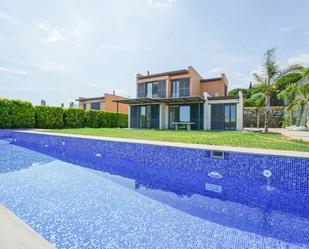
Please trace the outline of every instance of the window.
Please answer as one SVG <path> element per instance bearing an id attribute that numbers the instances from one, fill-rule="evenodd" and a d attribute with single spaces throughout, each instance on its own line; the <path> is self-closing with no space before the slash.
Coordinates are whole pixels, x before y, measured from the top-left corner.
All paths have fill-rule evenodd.
<path id="1" fill-rule="evenodd" d="M 84 104 L 82 105 L 84 110 L 86 110 L 86 104 Z"/>
<path id="2" fill-rule="evenodd" d="M 189 96 L 190 94 L 190 79 L 188 78 L 185 78 L 181 79 L 174 80 L 171 82 L 172 86 L 171 85 L 172 91 L 170 92 L 172 92 L 171 96 L 176 98 L 178 97 Z"/>
<path id="3" fill-rule="evenodd" d="M 224 129 L 227 130 L 236 130 L 236 105 L 234 104 L 225 104 L 224 107 Z"/>
<path id="4" fill-rule="evenodd" d="M 159 97 L 159 82 L 153 82 L 152 85 L 152 97 L 155 98 Z"/>
<path id="5" fill-rule="evenodd" d="M 179 114 L 179 118 L 180 122 L 190 122 L 190 106 L 180 106 Z"/>
<path id="6" fill-rule="evenodd" d="M 152 96 L 152 83 L 147 83 L 147 93 L 146 97 L 151 98 Z"/>
<path id="7" fill-rule="evenodd" d="M 179 97 L 179 84 L 180 84 L 179 80 L 175 80 L 173 81 L 172 82 L 172 97 Z"/>
<path id="8" fill-rule="evenodd" d="M 95 103 L 91 103 L 91 110 L 100 110 L 101 109 L 100 106 L 101 108 L 101 103 L 99 102 L 93 102 Z"/>
<path id="9" fill-rule="evenodd" d="M 145 83 L 138 83 L 137 87 L 138 89 L 137 97 L 140 98 L 145 97 Z"/>
<path id="10" fill-rule="evenodd" d="M 159 82 L 149 82 L 148 84 L 147 82 L 147 87 L 146 91 L 147 93 L 146 97 L 151 98 L 155 98 L 159 97 Z"/>

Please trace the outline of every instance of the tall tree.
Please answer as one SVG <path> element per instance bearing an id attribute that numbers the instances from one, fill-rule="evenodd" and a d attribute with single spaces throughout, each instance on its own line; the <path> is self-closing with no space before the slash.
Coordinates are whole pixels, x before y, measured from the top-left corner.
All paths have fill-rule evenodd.
<path id="1" fill-rule="evenodd" d="M 265 119 L 264 132 L 268 132 L 269 126 L 270 103 L 271 94 L 273 91 L 274 83 L 283 76 L 288 74 L 299 70 L 300 68 L 299 66 L 295 65 L 288 66 L 287 68 L 281 69 L 280 69 L 275 60 L 275 48 L 270 49 L 265 52 L 264 56 L 264 62 L 262 65 L 260 74 L 254 73 L 253 76 L 256 82 L 265 86 L 265 106 L 266 104 L 265 113 Z"/>

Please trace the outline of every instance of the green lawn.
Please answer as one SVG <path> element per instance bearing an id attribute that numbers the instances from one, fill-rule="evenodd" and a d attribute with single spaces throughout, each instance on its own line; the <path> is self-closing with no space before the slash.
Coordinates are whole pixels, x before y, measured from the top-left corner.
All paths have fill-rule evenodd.
<path id="1" fill-rule="evenodd" d="M 309 143 L 299 140 L 292 140 L 285 137 L 280 134 L 265 134 L 249 132 L 223 132 L 201 131 L 175 131 L 169 130 L 165 131 L 153 130 L 118 129 L 117 128 L 82 128 L 78 129 L 46 130 L 52 132 L 70 134 L 74 134 L 98 136 L 122 138 L 126 138 L 146 140 L 151 140 L 175 142 L 180 142 L 198 144 L 221 145 L 241 147 L 261 148 L 266 149 L 301 151 L 309 152 Z"/>

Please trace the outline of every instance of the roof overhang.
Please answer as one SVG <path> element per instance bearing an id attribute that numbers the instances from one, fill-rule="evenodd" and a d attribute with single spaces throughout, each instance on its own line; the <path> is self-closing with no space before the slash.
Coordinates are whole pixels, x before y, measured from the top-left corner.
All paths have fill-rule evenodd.
<path id="1" fill-rule="evenodd" d="M 126 104 L 153 104 L 158 103 L 158 104 L 162 103 L 169 104 L 173 104 L 192 103 L 200 103 L 205 102 L 205 99 L 203 97 L 197 96 L 188 96 L 188 97 L 168 98 L 138 98 L 134 99 L 118 100 L 114 100 L 113 102 L 121 103 Z"/>

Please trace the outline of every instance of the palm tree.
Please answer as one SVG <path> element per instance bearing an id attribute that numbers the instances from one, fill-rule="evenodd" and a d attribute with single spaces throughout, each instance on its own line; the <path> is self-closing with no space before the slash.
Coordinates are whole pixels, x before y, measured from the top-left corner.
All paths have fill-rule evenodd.
<path id="1" fill-rule="evenodd" d="M 279 67 L 276 63 L 275 58 L 275 53 L 276 49 L 272 47 L 272 49 L 267 50 L 264 56 L 265 60 L 265 61 L 262 65 L 261 70 L 262 70 L 260 74 L 254 73 L 253 76 L 254 77 L 256 82 L 258 83 L 266 86 L 266 89 L 264 93 L 265 95 L 265 103 L 266 107 L 265 112 L 265 119 L 264 132 L 268 132 L 269 124 L 270 102 L 270 97 L 273 90 L 274 83 L 280 78 L 283 76 L 288 74 L 299 70 L 301 68 L 297 65 L 293 65 L 286 67 L 288 68 L 280 69 Z"/>

